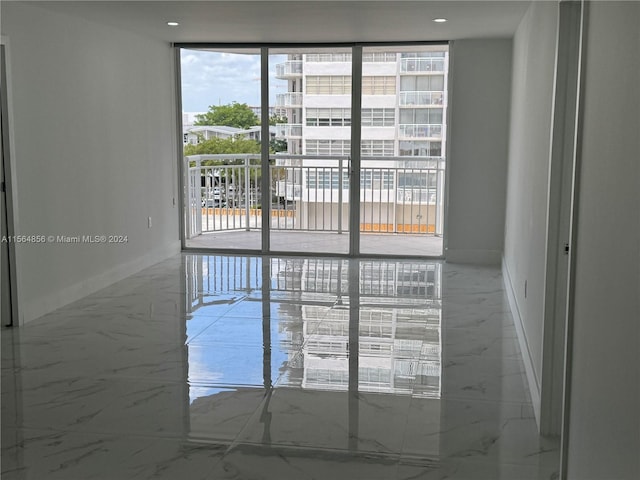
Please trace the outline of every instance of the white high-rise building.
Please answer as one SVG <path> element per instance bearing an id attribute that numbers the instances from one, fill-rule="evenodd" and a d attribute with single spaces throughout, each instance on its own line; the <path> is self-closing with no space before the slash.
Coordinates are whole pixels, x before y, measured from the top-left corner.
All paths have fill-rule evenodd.
<path id="1" fill-rule="evenodd" d="M 362 70 L 361 149 L 361 195 L 362 199 L 361 230 L 441 234 L 447 105 L 448 47 L 441 45 L 416 47 L 414 51 L 364 51 Z M 277 78 L 287 80 L 287 92 L 277 96 L 278 113 L 287 119 L 287 124 L 278 124 L 277 135 L 287 141 L 288 154 L 305 156 L 278 160 L 278 166 L 301 166 L 299 171 L 288 169 L 286 178 L 277 189 L 279 196 L 294 200 L 304 223 L 315 224 L 320 215 L 334 219 L 339 204 L 349 200 L 346 194 L 338 195 L 339 190 L 348 189 L 348 166 L 346 162 L 337 163 L 335 157 L 349 157 L 351 147 L 351 125 L 352 59 L 350 53 L 298 53 L 288 55 L 286 62 L 277 65 Z M 343 223 L 349 215 L 341 215 Z"/>

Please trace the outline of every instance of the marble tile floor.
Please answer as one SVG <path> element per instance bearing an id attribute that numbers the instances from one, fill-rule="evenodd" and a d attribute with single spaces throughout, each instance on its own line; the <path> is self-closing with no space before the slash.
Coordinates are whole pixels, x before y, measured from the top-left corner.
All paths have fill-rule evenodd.
<path id="1" fill-rule="evenodd" d="M 412 260 L 356 260 L 317 258 L 279 258 L 180 254 L 20 328 L 2 330 L 2 479 L 67 479 L 238 479 L 242 480 L 371 479 L 537 480 L 558 478 L 558 441 L 538 436 L 520 352 L 499 269 Z"/>

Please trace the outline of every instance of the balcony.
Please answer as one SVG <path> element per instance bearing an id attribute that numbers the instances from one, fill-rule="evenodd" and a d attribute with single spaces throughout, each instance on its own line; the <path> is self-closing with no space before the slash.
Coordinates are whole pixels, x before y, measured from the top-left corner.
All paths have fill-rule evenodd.
<path id="1" fill-rule="evenodd" d="M 401 73 L 407 73 L 411 74 L 422 73 L 443 73 L 446 71 L 444 58 L 403 58 L 401 62 Z"/>
<path id="2" fill-rule="evenodd" d="M 360 175 L 360 231 L 367 234 L 392 235 L 397 249 L 398 241 L 404 242 L 403 248 L 411 248 L 413 241 L 430 238 L 440 247 L 443 224 L 443 208 L 444 158 L 363 157 Z M 327 157 L 279 154 L 273 156 L 269 172 L 269 179 L 271 203 L 269 224 L 272 234 L 290 234 L 292 244 L 300 243 L 300 234 L 306 237 L 348 232 L 349 202 L 349 157 L 325 156 Z M 189 166 L 185 169 L 186 203 L 186 238 L 196 240 L 195 245 L 202 246 L 207 233 L 236 232 L 232 245 L 241 245 L 243 233 L 259 232 L 263 225 L 260 188 L 262 175 L 259 155 L 245 154 L 228 155 L 203 155 L 184 158 Z M 404 241 L 398 234 L 407 235 Z"/>
<path id="3" fill-rule="evenodd" d="M 400 91 L 399 104 L 401 106 L 442 106 L 444 103 L 445 95 L 443 91 Z"/>
<path id="4" fill-rule="evenodd" d="M 285 79 L 299 77 L 302 75 L 303 65 L 303 61 L 289 61 L 276 65 L 276 78 Z"/>
<path id="5" fill-rule="evenodd" d="M 439 139 L 442 138 L 442 124 L 399 124 L 399 134 L 400 138 L 435 138 Z"/>
<path id="6" fill-rule="evenodd" d="M 298 108 L 302 107 L 303 99 L 302 93 L 287 92 L 289 93 L 278 94 L 276 97 L 276 107 L 294 108 Z"/>
<path id="7" fill-rule="evenodd" d="M 302 124 L 276 124 L 276 138 L 302 138 Z"/>

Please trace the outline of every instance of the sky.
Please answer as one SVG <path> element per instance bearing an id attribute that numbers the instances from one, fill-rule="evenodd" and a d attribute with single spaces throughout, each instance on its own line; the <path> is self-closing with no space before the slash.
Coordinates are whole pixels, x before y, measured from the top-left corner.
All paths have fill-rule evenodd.
<path id="1" fill-rule="evenodd" d="M 207 111 L 210 105 L 224 105 L 232 102 L 245 103 L 251 106 L 260 106 L 260 54 L 248 54 L 226 53 L 183 49 L 181 53 L 182 103 L 182 111 L 187 112 L 202 112 Z M 270 106 L 275 105 L 276 94 L 286 92 L 286 81 L 275 78 L 275 65 L 286 60 L 286 55 L 272 55 L 269 62 Z"/>

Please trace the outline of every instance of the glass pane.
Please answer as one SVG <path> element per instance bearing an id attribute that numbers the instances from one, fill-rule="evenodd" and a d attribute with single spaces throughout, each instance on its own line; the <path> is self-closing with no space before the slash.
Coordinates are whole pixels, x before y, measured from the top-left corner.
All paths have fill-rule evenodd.
<path id="1" fill-rule="evenodd" d="M 270 50 L 269 67 L 275 76 L 270 82 L 270 101 L 275 107 L 275 138 L 272 142 L 270 165 L 272 206 L 270 244 L 271 251 L 347 253 L 349 245 L 348 221 L 349 217 L 349 179 L 348 172 L 351 143 L 351 65 L 352 57 L 350 49 L 292 49 Z"/>
<path id="2" fill-rule="evenodd" d="M 239 49 L 222 51 L 181 49 L 181 58 L 184 160 L 187 180 L 184 202 L 185 210 L 186 245 L 190 247 L 260 250 L 261 246 L 261 183 L 260 148 L 261 139 L 260 112 L 261 72 L 259 50 Z"/>
<path id="3" fill-rule="evenodd" d="M 363 49 L 363 58 L 384 54 L 387 62 L 374 64 L 363 63 L 363 88 L 362 103 L 363 115 L 361 148 L 360 237 L 360 251 L 365 254 L 385 254 L 442 255 L 445 149 L 446 85 L 448 58 L 448 46 L 412 46 L 387 49 L 369 47 Z M 376 108 L 384 111 L 385 121 L 376 121 Z"/>

